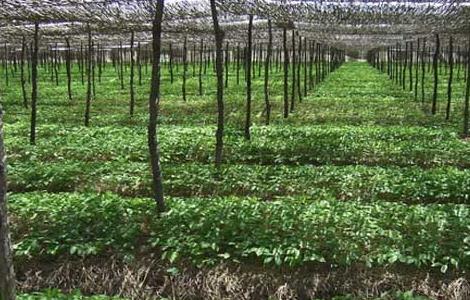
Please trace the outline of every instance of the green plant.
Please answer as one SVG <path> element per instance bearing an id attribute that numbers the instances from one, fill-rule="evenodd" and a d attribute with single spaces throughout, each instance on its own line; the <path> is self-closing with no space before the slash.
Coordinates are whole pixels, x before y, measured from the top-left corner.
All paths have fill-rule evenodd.
<path id="1" fill-rule="evenodd" d="M 467 234 L 470 227 L 469 206 L 454 204 L 415 205 L 381 202 L 364 203 L 355 201 L 344 202 L 333 199 L 285 198 L 271 202 L 262 202 L 254 198 L 233 198 L 167 199 L 171 211 L 160 217 L 155 217 L 155 208 L 151 200 L 121 198 L 115 195 L 30 193 L 11 196 L 11 210 L 15 221 L 12 227 L 16 257 L 24 259 L 66 255 L 81 256 L 116 254 L 131 257 L 137 253 L 158 250 L 163 259 L 173 262 L 184 260 L 198 266 L 211 265 L 222 261 L 241 262 L 254 261 L 267 264 L 294 266 L 316 263 L 326 263 L 338 266 L 347 266 L 353 264 L 363 264 L 370 267 L 403 264 L 423 268 L 435 267 L 445 273 L 449 269 L 466 269 L 470 264 L 470 241 Z"/>

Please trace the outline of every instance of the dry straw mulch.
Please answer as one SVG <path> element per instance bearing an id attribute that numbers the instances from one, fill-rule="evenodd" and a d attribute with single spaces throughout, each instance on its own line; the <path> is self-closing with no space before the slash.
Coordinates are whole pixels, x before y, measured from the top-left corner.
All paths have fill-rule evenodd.
<path id="1" fill-rule="evenodd" d="M 375 297 L 387 292 L 412 290 L 417 293 L 434 299 L 457 300 L 470 300 L 470 285 L 468 276 L 460 274 L 444 275 L 437 273 L 427 273 L 404 267 L 400 269 L 366 269 L 358 266 L 346 269 L 333 269 L 322 267 L 315 267 L 291 269 L 267 268 L 261 266 L 231 265 L 219 265 L 215 267 L 199 269 L 182 266 L 177 274 L 167 272 L 169 266 L 161 261 L 143 258 L 134 263 L 126 263 L 116 259 L 93 259 L 23 265 L 17 269 L 19 285 L 22 291 L 35 291 L 47 288 L 59 288 L 65 292 L 78 289 L 87 294 L 102 294 L 115 295 L 133 299 L 156 299 L 163 297 L 174 299 L 235 300 L 247 300 L 276 299 L 281 300 L 300 299 L 330 298 L 335 295 L 352 294 L 364 299 Z"/>

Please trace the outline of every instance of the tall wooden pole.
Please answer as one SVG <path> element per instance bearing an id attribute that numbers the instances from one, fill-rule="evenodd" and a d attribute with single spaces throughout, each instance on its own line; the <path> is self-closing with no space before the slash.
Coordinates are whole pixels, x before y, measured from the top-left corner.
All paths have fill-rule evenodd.
<path id="1" fill-rule="evenodd" d="M 402 87 L 404 91 L 406 88 L 406 75 L 408 64 L 408 51 L 409 47 L 408 46 L 408 42 L 406 42 L 405 45 L 404 62 L 402 70 Z"/>
<path id="2" fill-rule="evenodd" d="M 33 44 L 33 50 L 31 54 L 31 85 L 32 89 L 31 102 L 31 111 L 30 144 L 35 146 L 36 140 L 36 130 L 37 108 L 37 103 L 38 91 L 37 78 L 38 74 L 37 67 L 38 63 L 39 31 L 39 23 L 36 21 L 35 26 Z"/>
<path id="3" fill-rule="evenodd" d="M 293 112 L 295 107 L 296 91 L 296 63 L 297 65 L 296 58 L 296 36 L 294 28 L 292 31 L 292 79 L 291 96 L 290 111 Z"/>
<path id="4" fill-rule="evenodd" d="M 200 41 L 199 60 L 199 67 L 198 82 L 199 92 L 199 96 L 202 96 L 203 92 L 202 78 L 203 68 L 203 63 L 204 65 L 203 58 L 204 45 L 204 41 L 202 38 Z"/>
<path id="5" fill-rule="evenodd" d="M 412 91 L 413 89 L 413 71 L 414 63 L 413 59 L 414 47 L 413 42 L 410 42 L 409 45 L 409 61 L 410 59 L 409 66 L 409 91 Z"/>
<path id="6" fill-rule="evenodd" d="M 454 68 L 454 63 L 453 42 L 453 38 L 454 37 L 450 36 L 449 41 L 449 73 L 448 82 L 447 97 L 448 95 L 446 110 L 446 120 L 449 120 L 450 116 L 452 97 L 452 88 Z"/>
<path id="7" fill-rule="evenodd" d="M 6 41 L 4 44 L 4 65 L 5 81 L 5 85 L 8 86 L 9 86 L 9 76 L 8 61 L 9 57 L 8 56 L 8 49 Z"/>
<path id="8" fill-rule="evenodd" d="M 310 43 L 309 50 L 309 89 L 313 89 L 314 87 L 313 68 L 314 57 L 314 53 L 315 41 L 313 41 Z"/>
<path id="9" fill-rule="evenodd" d="M 271 110 L 271 106 L 269 98 L 269 78 L 270 64 L 272 52 L 272 38 L 273 40 L 272 31 L 272 24 L 270 19 L 268 19 L 268 42 L 266 55 L 265 60 L 265 65 L 264 76 L 265 74 L 264 83 L 264 96 L 265 100 L 266 120 L 264 124 L 269 125 L 270 121 Z"/>
<path id="10" fill-rule="evenodd" d="M 420 40 L 419 37 L 417 41 L 416 58 L 415 74 L 414 89 L 414 100 L 417 101 L 418 95 L 418 85 L 420 61 L 419 59 L 420 55 Z"/>
<path id="11" fill-rule="evenodd" d="M 217 104 L 218 112 L 217 125 L 216 138 L 215 161 L 215 165 L 218 169 L 221 165 L 223 156 L 223 145 L 224 123 L 224 109 L 223 94 L 224 90 L 223 65 L 223 43 L 224 33 L 220 28 L 218 20 L 218 15 L 215 0 L 210 0 L 211 11 L 213 23 L 214 33 L 216 44 L 216 62 L 217 88 Z"/>
<path id="12" fill-rule="evenodd" d="M 466 138 L 470 137 L 469 126 L 470 128 L 469 120 L 470 122 L 470 35 L 469 37 L 467 50 L 466 75 L 466 89 L 464 105 L 464 115 L 463 119 L 464 123 L 463 130 L 463 136 Z"/>
<path id="13" fill-rule="evenodd" d="M 66 63 L 67 83 L 67 88 L 69 101 L 72 101 L 72 90 L 71 86 L 72 82 L 71 73 L 71 53 L 70 42 L 69 38 L 66 38 L 66 48 L 67 46 L 66 55 Z"/>
<path id="14" fill-rule="evenodd" d="M 154 199 L 156 203 L 158 212 L 164 212 L 166 208 L 164 200 L 163 185 L 160 163 L 160 155 L 157 136 L 157 122 L 160 98 L 160 63 L 162 23 L 164 4 L 164 0 L 157 0 L 156 8 L 152 26 L 153 48 L 152 78 L 151 81 L 151 90 L 149 98 L 149 112 L 148 135 L 148 143 L 152 175 L 152 186 L 154 194 Z"/>
<path id="15" fill-rule="evenodd" d="M 424 104 L 425 98 L 425 84 L 426 64 L 426 56 L 425 58 L 426 50 L 426 38 L 424 38 L 423 41 L 423 45 L 421 55 L 421 71 L 422 69 L 421 76 L 421 100 L 422 104 Z"/>
<path id="16" fill-rule="evenodd" d="M 142 57 L 141 48 L 141 44 L 142 43 L 138 42 L 137 53 L 137 62 L 138 74 L 138 78 L 139 86 L 143 85 L 142 84 Z"/>
<path id="17" fill-rule="evenodd" d="M 434 80 L 434 84 L 432 102 L 432 107 L 431 112 L 434 116 L 435 115 L 437 111 L 437 104 L 438 84 L 438 65 L 439 59 L 440 43 L 440 39 L 438 34 L 436 34 L 435 37 L 435 49 L 433 59 L 433 66 Z"/>
<path id="18" fill-rule="evenodd" d="M 174 81 L 173 68 L 173 52 L 172 43 L 170 43 L 169 46 L 169 53 L 168 51 L 169 59 L 169 68 L 170 78 L 170 82 L 172 85 Z"/>
<path id="19" fill-rule="evenodd" d="M 130 51 L 130 76 L 129 80 L 130 88 L 130 104 L 129 111 L 131 118 L 134 114 L 135 99 L 134 82 L 134 66 L 135 62 L 134 57 L 134 31 L 131 32 Z"/>
<path id="20" fill-rule="evenodd" d="M 252 93 L 251 89 L 252 75 L 251 77 L 252 65 L 252 35 L 253 19 L 253 15 L 249 15 L 248 38 L 248 46 L 246 56 L 247 79 L 246 96 L 246 115 L 244 135 L 247 140 L 250 140 L 251 136 L 250 134 L 251 120 L 251 93 Z"/>
<path id="21" fill-rule="evenodd" d="M 23 106 L 26 108 L 28 108 L 28 101 L 26 91 L 26 85 L 25 87 L 26 81 L 24 71 L 24 65 L 26 49 L 27 48 L 26 43 L 25 36 L 23 36 L 22 39 L 22 45 L 20 63 L 20 76 L 21 84 L 23 99 Z"/>
<path id="22" fill-rule="evenodd" d="M 125 89 L 124 82 L 124 50 L 122 45 L 122 41 L 120 41 L 119 50 L 119 57 L 120 67 L 119 65 L 120 71 L 120 75 L 121 89 L 123 90 Z"/>
<path id="23" fill-rule="evenodd" d="M 302 58 L 302 38 L 298 33 L 298 48 L 297 67 L 297 72 L 296 76 L 297 82 L 297 90 L 298 98 L 299 102 L 302 102 L 301 80 L 301 76 Z"/>
<path id="24" fill-rule="evenodd" d="M 87 91 L 86 96 L 85 117 L 85 126 L 89 126 L 90 114 L 91 103 L 92 93 L 92 68 L 93 48 L 91 30 L 89 26 L 88 27 L 88 43 L 87 64 Z"/>
<path id="25" fill-rule="evenodd" d="M 307 80 L 307 68 L 308 64 L 307 59 L 307 40 L 308 39 L 304 38 L 304 41 L 303 46 L 304 44 L 303 51 L 303 69 L 304 79 L 303 90 L 303 94 L 306 98 L 307 94 L 308 85 Z"/>
<path id="26" fill-rule="evenodd" d="M 226 42 L 225 57 L 225 88 L 228 88 L 229 70 L 229 61 L 230 57 L 229 48 L 229 42 Z"/>
<path id="27" fill-rule="evenodd" d="M 58 68 L 58 45 L 59 44 L 55 43 L 54 54 L 53 58 L 54 74 L 56 86 L 59 86 Z"/>
<path id="28" fill-rule="evenodd" d="M 188 69 L 187 62 L 187 36 L 185 36 L 183 46 L 183 69 L 182 88 L 182 93 L 183 101 L 185 102 L 187 101 L 186 96 L 186 88 L 187 70 Z"/>
<path id="29" fill-rule="evenodd" d="M 287 46 L 287 29 L 285 26 L 283 29 L 283 46 L 284 58 L 283 56 L 284 62 L 284 83 L 283 87 L 284 97 L 284 118 L 287 118 L 289 114 L 289 109 L 288 88 L 288 78 L 289 58 L 289 54 Z"/>
<path id="30" fill-rule="evenodd" d="M 240 45 L 238 42 L 237 47 L 237 53 L 236 70 L 236 81 L 237 85 L 239 85 L 240 79 Z"/>
<path id="31" fill-rule="evenodd" d="M 4 146 L 3 129 L 3 112 L 0 106 L 0 299 L 5 300 L 12 300 L 16 299 L 15 282 L 15 276 L 13 266 L 13 259 L 9 228 L 7 206 L 7 194 L 6 171 L 6 158 Z"/>

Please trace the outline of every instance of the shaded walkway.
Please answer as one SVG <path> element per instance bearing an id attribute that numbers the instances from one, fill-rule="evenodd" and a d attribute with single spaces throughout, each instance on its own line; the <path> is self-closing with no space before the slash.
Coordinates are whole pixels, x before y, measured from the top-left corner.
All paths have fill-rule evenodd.
<path id="1" fill-rule="evenodd" d="M 388 79 L 387 75 L 381 73 L 364 62 L 348 62 L 335 72 L 308 97 L 297 112 L 298 118 L 315 124 L 358 125 L 397 125 L 418 126 L 423 125 L 427 126 L 438 125 L 442 126 L 449 125 L 439 118 L 432 118 L 424 113 L 419 102 L 415 102 L 412 93 L 403 90 Z"/>

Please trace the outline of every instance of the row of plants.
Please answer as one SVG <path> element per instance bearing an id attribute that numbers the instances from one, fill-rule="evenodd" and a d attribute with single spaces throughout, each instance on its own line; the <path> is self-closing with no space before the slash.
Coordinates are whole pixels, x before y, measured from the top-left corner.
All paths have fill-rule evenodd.
<path id="1" fill-rule="evenodd" d="M 192 102 L 206 102 L 205 106 L 210 108 L 206 111 L 199 109 L 199 113 L 208 114 L 216 109 L 213 103 L 216 92 L 216 77 L 211 65 L 207 70 L 207 74 L 202 74 L 202 94 L 199 94 L 199 75 L 193 76 L 191 71 L 186 78 L 187 103 L 182 100 L 182 74 L 175 72 L 173 83 L 170 82 L 170 77 L 166 67 L 162 69 L 161 79 L 162 83 L 160 91 L 163 105 L 178 114 L 177 107 L 186 107 L 185 111 L 189 113 Z M 67 107 L 71 112 L 80 110 L 83 104 L 80 100 L 86 98 L 86 84 L 82 84 L 80 74 L 72 74 L 72 82 L 73 100 L 69 102 L 65 70 L 59 74 L 59 85 L 55 85 L 55 81 L 51 82 L 49 75 L 43 73 L 40 68 L 39 88 L 40 103 L 39 107 L 49 112 L 49 109 L 56 107 Z M 97 77 L 95 83 L 93 107 L 92 112 L 96 114 L 119 111 L 124 114 L 128 111 L 129 93 L 129 80 L 125 79 L 124 89 L 121 86 L 121 82 L 113 68 L 109 67 L 103 71 L 100 82 Z M 229 74 L 228 85 L 224 90 L 226 97 L 237 101 L 227 101 L 228 110 L 238 110 L 244 98 L 245 84 L 243 70 L 237 85 L 235 74 Z M 3 100 L 7 107 L 11 107 L 13 112 L 27 112 L 22 107 L 22 92 L 20 78 L 10 78 L 10 85 L 4 88 Z M 142 84 L 139 84 L 137 73 L 134 87 L 137 108 L 142 111 L 146 109 L 151 74 L 150 70 L 142 73 Z M 271 83 L 270 88 L 273 104 L 277 106 L 281 101 L 283 85 L 277 82 L 282 81 L 283 71 L 273 69 L 270 76 Z M 263 95 L 264 76 L 254 76 L 253 81 L 253 97 L 262 99 Z M 255 101 L 254 107 L 263 109 L 263 102 L 258 105 Z M 56 110 L 58 117 L 64 113 Z M 74 118 L 73 112 L 67 116 Z M 228 69 L 233 72 L 232 68 Z"/>
<path id="2" fill-rule="evenodd" d="M 417 127 L 340 126 L 305 126 L 301 127 L 289 126 L 252 127 L 252 141 L 244 140 L 242 132 L 234 129 L 227 129 L 225 139 L 225 162 L 230 163 L 284 164 L 341 164 L 392 165 L 407 166 L 418 165 L 424 167 L 451 165 L 462 167 L 470 167 L 470 142 L 460 139 L 458 135 L 446 130 Z M 117 128 L 113 127 L 85 128 L 77 127 L 71 128 L 55 125 L 43 125 L 38 130 L 38 146 L 29 146 L 26 141 L 27 137 L 24 126 L 6 126 L 6 144 L 10 160 L 29 161 L 33 159 L 44 161 L 74 160 L 91 161 L 105 161 L 110 160 L 148 162 L 145 128 Z M 212 126 L 196 127 L 166 126 L 161 128 L 159 137 L 162 151 L 162 161 L 175 163 L 190 162 L 201 162 L 208 163 L 213 161 L 215 139 L 214 134 L 215 130 Z"/>
<path id="3" fill-rule="evenodd" d="M 277 80 L 279 72 L 272 74 L 271 95 L 271 102 L 273 106 L 273 122 L 279 124 L 352 124 L 363 125 L 367 124 L 388 125 L 398 124 L 431 126 L 436 125 L 449 127 L 460 130 L 463 93 L 463 77 L 460 81 L 454 80 L 454 111 L 449 122 L 440 117 L 432 119 L 421 112 L 421 105 L 413 101 L 414 95 L 397 87 L 382 74 L 370 68 L 367 64 L 349 63 L 331 75 L 328 80 L 314 90 L 311 98 L 301 104 L 287 121 L 282 116 L 282 80 Z M 212 75 L 204 76 L 204 95 L 198 95 L 197 79 L 188 79 L 188 102 L 181 101 L 181 77 L 177 75 L 172 85 L 164 79 L 160 122 L 164 124 L 194 125 L 215 124 L 216 116 L 216 108 L 214 104 L 215 90 L 215 81 Z M 92 126 L 131 125 L 145 126 L 147 119 L 148 76 L 146 76 L 142 86 L 136 85 L 136 115 L 130 119 L 128 115 L 128 87 L 122 90 L 119 82 L 111 68 L 104 71 L 102 82 L 98 84 L 92 110 Z M 81 84 L 80 77 L 77 73 L 72 84 L 76 100 L 69 102 L 65 81 L 56 87 L 50 80 L 50 76 L 44 76 L 40 82 L 40 93 L 41 97 L 39 122 L 43 124 L 68 124 L 79 125 L 83 123 L 83 101 L 75 101 L 85 97 L 87 87 Z M 226 120 L 228 124 L 243 126 L 244 110 L 239 108 L 244 106 L 245 98 L 243 79 L 238 86 L 232 81 L 226 91 Z M 6 121 L 10 123 L 17 122 L 29 123 L 29 111 L 24 109 L 21 102 L 22 96 L 19 81 L 13 80 L 4 95 L 4 102 L 7 110 Z M 264 122 L 264 101 L 253 101 L 254 120 L 258 125 Z M 263 78 L 256 77 L 253 83 L 253 98 L 263 100 Z M 444 76 L 439 85 L 439 96 L 446 98 L 447 81 Z M 432 76 L 428 76 L 428 91 L 432 90 Z M 353 68 L 356 76 L 352 79 L 349 72 Z M 60 77 L 65 80 L 65 73 Z M 432 95 L 426 95 L 427 100 Z"/>
<path id="4" fill-rule="evenodd" d="M 377 96 L 404 95 L 401 90 L 401 86 L 397 86 L 387 79 L 387 75 L 371 68 L 368 64 L 360 62 L 350 62 L 334 73 L 328 78 L 329 84 L 336 87 L 333 91 L 336 96 L 349 90 L 356 97 L 359 93 L 366 94 L 377 91 Z M 124 80 L 124 89 L 121 88 L 121 83 L 113 67 L 102 69 L 101 81 L 96 80 L 96 91 L 99 99 L 112 100 L 128 94 L 129 87 L 128 80 Z M 50 80 L 50 75 L 40 71 L 38 81 L 42 88 L 41 93 L 44 97 L 45 104 L 55 100 L 67 99 L 67 89 L 66 84 L 67 80 L 65 68 L 59 73 L 59 85 Z M 182 77 L 181 72 L 175 72 L 173 83 L 170 82 L 170 77 L 167 69 L 163 67 L 161 76 L 162 82 L 162 95 L 171 100 L 180 98 Z M 5 93 L 4 98 L 8 103 L 15 104 L 19 95 L 21 99 L 21 85 L 19 76 L 12 76 L 9 81 L 9 85 L 4 87 Z M 237 91 L 244 91 L 244 72 L 240 73 L 240 83 L 236 85 L 236 77 L 233 73 L 234 64 L 229 66 L 229 84 L 226 90 L 228 96 L 237 96 Z M 149 69 L 143 67 L 142 86 L 137 79 L 135 85 L 137 99 L 145 99 L 148 92 L 151 73 Z M 84 98 L 86 93 L 86 84 L 82 83 L 78 68 L 72 68 L 72 89 L 79 98 Z M 202 74 L 204 94 L 215 95 L 215 74 L 212 67 L 209 67 L 206 74 Z M 282 95 L 282 81 L 283 71 L 272 68 L 270 77 L 271 90 L 274 95 Z M 188 72 L 187 78 L 188 95 L 198 94 L 198 74 Z M 464 93 L 464 73 L 460 72 L 460 80 L 454 73 L 454 94 L 460 98 Z M 441 68 L 438 90 L 441 95 L 445 95 L 447 90 L 447 83 L 448 75 Z M 262 93 L 264 76 L 257 76 L 257 73 L 253 73 L 253 90 Z M 425 91 L 431 94 L 433 82 L 432 76 L 428 75 L 425 79 L 426 86 Z M 351 78 L 350 69 L 354 69 L 354 78 Z M 395 87 L 387 92 L 383 87 Z M 361 89 L 357 88 L 362 84 Z"/>
<path id="5" fill-rule="evenodd" d="M 423 203 L 446 202 L 470 204 L 470 169 L 460 169 L 453 167 L 443 167 L 424 169 L 417 167 L 372 167 L 359 165 L 343 166 L 272 166 L 250 165 L 224 165 L 221 169 L 217 169 L 211 164 L 184 163 L 186 164 L 163 164 L 165 193 L 172 196 L 208 196 L 251 195 L 266 199 L 273 199 L 284 196 L 330 194 L 338 199 L 347 200 L 353 199 L 367 201 L 375 200 L 398 201 L 409 203 Z M 121 195 L 148 197 L 152 196 L 151 177 L 147 163 L 95 162 L 89 163 L 69 160 L 54 162 L 44 162 L 33 160 L 25 162 L 14 162 L 9 165 L 8 189 L 13 192 L 45 191 L 52 192 L 99 192 L 110 191 Z"/>
<path id="6" fill-rule="evenodd" d="M 318 92 L 314 94 L 314 100 L 306 100 L 300 104 L 287 120 L 283 118 L 282 98 L 278 96 L 271 97 L 272 111 L 272 124 L 286 124 L 307 125 L 311 124 L 374 125 L 380 125 L 387 126 L 399 124 L 410 126 L 450 126 L 454 124 L 427 117 L 416 104 L 406 100 L 388 96 L 384 98 L 354 99 L 354 101 L 349 101 L 323 93 L 321 86 Z M 162 102 L 159 123 L 166 125 L 199 125 L 216 124 L 216 108 L 214 104 L 214 97 L 207 97 L 202 99 L 190 99 L 186 102 L 175 99 L 171 101 Z M 144 100 L 138 102 L 134 116 L 129 118 L 129 104 L 125 101 L 118 103 L 114 100 L 103 100 L 97 99 L 93 102 L 91 127 L 104 126 L 145 126 L 148 118 L 148 109 Z M 84 107 L 82 102 L 68 102 L 68 100 L 61 100 L 50 104 L 42 104 L 39 109 L 41 113 L 38 120 L 39 124 L 64 124 L 78 126 L 83 124 Z M 244 106 L 246 100 L 241 99 L 231 99 L 225 106 L 225 116 L 226 124 L 242 128 L 244 123 L 245 111 L 239 108 Z M 5 120 L 9 123 L 29 123 L 30 112 L 19 106 L 10 105 L 6 107 Z M 264 102 L 256 101 L 253 105 L 253 120 L 255 124 L 264 124 L 265 119 L 264 108 Z M 263 99 L 264 95 L 258 95 L 259 99 Z M 126 98 L 127 94 L 120 97 Z"/>
<path id="7" fill-rule="evenodd" d="M 28 147 L 29 111 L 20 107 L 21 93 L 18 85 L 7 90 L 6 128 L 9 169 L 9 182 L 12 222 L 16 263 L 24 266 L 37 262 L 60 262 L 88 257 L 104 260 L 114 255 L 131 262 L 143 256 L 163 259 L 170 275 L 189 263 L 201 267 L 223 263 L 256 266 L 260 264 L 289 269 L 308 265 L 321 268 L 358 266 L 397 269 L 417 268 L 450 276 L 466 276 L 470 265 L 469 181 L 470 145 L 459 138 L 454 122 L 459 119 L 460 98 L 456 98 L 456 111 L 450 122 L 424 114 L 409 94 L 398 89 L 382 75 L 363 64 L 347 64 L 314 91 L 313 97 L 304 100 L 287 121 L 282 118 L 282 80 L 272 83 L 273 127 L 254 126 L 252 142 L 244 141 L 241 129 L 244 118 L 244 83 L 237 87 L 230 80 L 227 98 L 226 164 L 218 171 L 212 166 L 214 145 L 215 121 L 214 84 L 207 81 L 215 78 L 206 77 L 203 97 L 197 96 L 193 78 L 188 81 L 190 93 L 187 103 L 181 100 L 179 79 L 172 85 L 164 78 L 160 135 L 166 195 L 170 210 L 165 215 L 157 216 L 151 196 L 146 136 L 148 85 L 137 88 L 137 115 L 128 118 L 128 91 L 119 89 L 119 82 L 114 75 L 104 77 L 93 103 L 92 129 L 81 127 L 84 89 L 76 79 L 74 102 L 67 101 L 65 84 L 55 88 L 45 76 L 40 86 L 40 124 L 38 146 Z M 254 82 L 254 121 L 259 125 L 263 122 L 262 83 L 260 78 Z M 64 295 L 55 290 L 20 297 L 27 299 L 89 299 L 79 294 Z M 384 295 L 384 299 L 425 299 L 407 292 Z M 350 295 L 334 298 L 338 300 L 356 299 Z M 60 192 L 56 194 L 41 192 L 17 194 L 31 191 Z M 98 300 L 109 299 L 101 296 L 90 299 Z M 357 76 L 350 79 L 352 68 Z"/>
<path id="8" fill-rule="evenodd" d="M 407 93 L 397 89 L 382 76 L 365 65 L 351 64 L 335 73 L 285 121 L 275 114 L 276 127 L 253 127 L 253 141 L 244 142 L 240 128 L 244 117 L 243 84 L 236 88 L 231 84 L 227 94 L 227 111 L 226 164 L 219 172 L 212 167 L 215 127 L 198 125 L 214 124 L 215 108 L 213 91 L 207 86 L 204 97 L 194 97 L 194 90 L 186 103 L 180 101 L 180 82 L 176 82 L 163 93 L 161 123 L 185 125 L 160 127 L 165 185 L 170 211 L 161 217 L 156 215 L 153 202 L 145 198 L 128 199 L 114 194 L 97 194 L 93 192 L 111 191 L 126 196 L 146 197 L 150 195 L 145 125 L 147 121 L 147 86 L 137 93 L 139 105 L 135 118 L 128 118 L 128 91 L 117 88 L 119 81 L 110 76 L 109 83 L 99 87 L 93 106 L 92 126 L 107 126 L 89 129 L 75 126 L 81 123 L 83 113 L 79 93 L 71 104 L 66 98 L 65 85 L 57 88 L 45 82 L 41 85 L 40 124 L 38 146 L 27 146 L 29 112 L 10 103 L 22 98 L 20 93 L 8 99 L 6 126 L 10 189 L 15 192 L 45 190 L 51 192 L 77 191 L 82 193 L 31 193 L 10 195 L 16 260 L 21 264 L 78 259 L 92 256 L 103 260 L 115 254 L 130 261 L 143 255 L 161 258 L 174 267 L 169 272 L 177 272 L 179 265 L 189 263 L 200 266 L 224 263 L 250 265 L 265 264 L 284 268 L 311 265 L 328 267 L 365 265 L 402 268 L 406 266 L 450 274 L 464 274 L 470 268 L 469 211 L 468 203 L 470 150 L 468 142 L 459 138 L 452 124 L 423 114 Z M 280 113 L 282 81 L 272 85 L 274 110 Z M 261 123 L 263 103 L 255 100 L 255 122 Z M 254 99 L 262 99 L 262 80 L 254 83 Z M 389 295 L 386 299 L 414 299 L 412 293 Z M 58 293 L 54 295 L 33 299 L 69 299 Z M 348 67 L 361 72 L 352 81 Z M 76 82 L 73 89 L 80 93 L 85 91 Z M 453 202 L 453 204 L 428 204 L 433 202 Z M 339 124 L 356 124 L 365 126 L 344 126 Z M 355 299 L 352 295 L 336 299 Z M 334 126 L 309 126 L 324 123 Z M 186 198 L 195 195 L 206 198 Z M 85 299 L 78 294 L 73 299 Z"/>
<path id="9" fill-rule="evenodd" d="M 223 262 L 264 264 L 291 267 L 310 265 L 340 266 L 363 265 L 368 267 L 405 265 L 445 272 L 465 272 L 470 266 L 470 206 L 461 204 L 406 205 L 401 203 L 379 202 L 341 201 L 327 196 L 311 197 L 287 197 L 271 202 L 263 202 L 256 198 L 245 197 L 205 198 L 167 198 L 170 210 L 161 216 L 156 215 L 154 202 L 144 198 L 122 198 L 114 194 L 70 193 L 26 193 L 10 195 L 14 252 L 18 263 L 56 259 L 63 256 L 72 257 L 121 255 L 129 260 L 138 255 L 149 255 L 174 263 L 190 263 L 199 267 L 212 265 Z"/>

